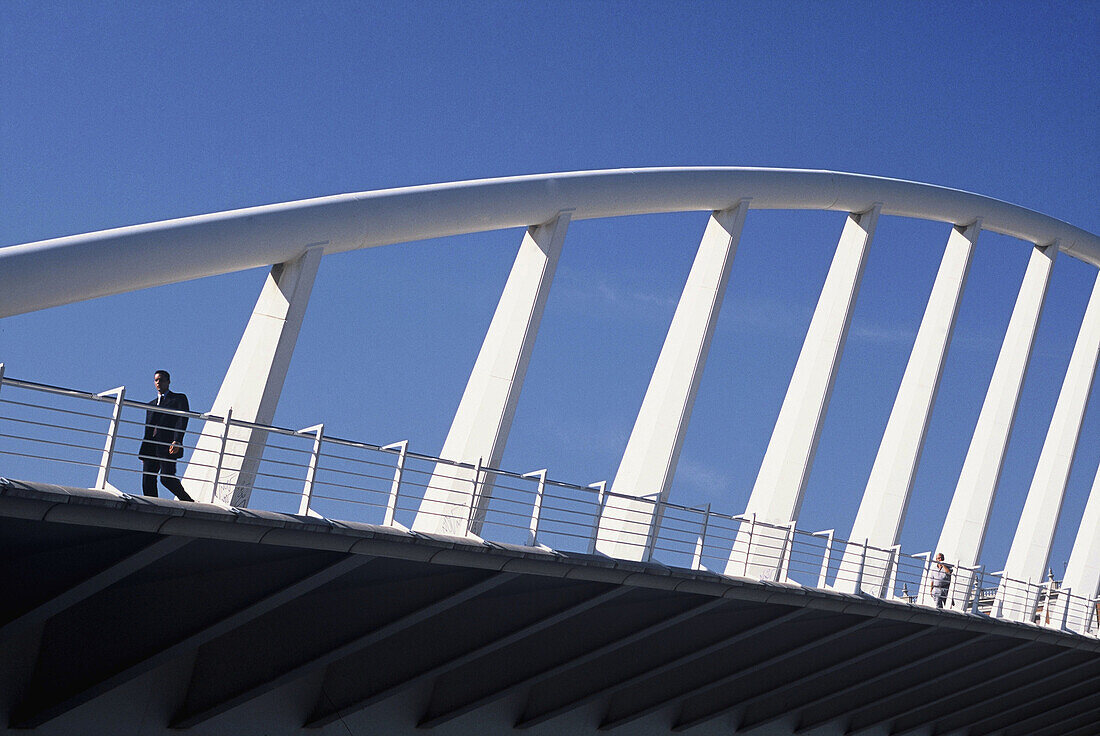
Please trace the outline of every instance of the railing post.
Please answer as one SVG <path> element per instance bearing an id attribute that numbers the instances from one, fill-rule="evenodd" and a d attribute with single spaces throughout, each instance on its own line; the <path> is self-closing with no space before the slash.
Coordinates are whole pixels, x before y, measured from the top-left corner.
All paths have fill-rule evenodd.
<path id="1" fill-rule="evenodd" d="M 1030 592 L 1032 585 L 1030 576 L 1027 581 L 1024 594 L 1025 600 L 1018 610 L 1023 610 L 1023 620 L 1027 622 L 1033 622 L 1038 603 L 1038 591 L 1037 591 L 1034 605 L 1029 604 L 1031 594 Z M 1007 586 L 1005 590 L 1011 590 L 1011 586 Z M 1003 603 L 1001 609 L 1003 613 Z M 1002 597 L 1007 598 L 1007 596 Z"/>
<path id="2" fill-rule="evenodd" d="M 606 500 L 606 490 L 607 480 L 589 484 L 589 488 L 598 490 L 597 503 L 597 508 L 591 533 L 587 553 L 590 554 L 595 554 L 598 535 L 600 527 L 600 522 L 603 513 Z"/>
<path id="3" fill-rule="evenodd" d="M 1050 620 L 1050 611 L 1053 586 L 1054 581 L 1049 577 L 1044 587 L 1046 588 L 1044 606 L 1043 618 L 1046 619 L 1042 622 L 1049 626 Z M 1036 610 L 1038 605 L 1038 595 L 1036 598 Z"/>
<path id="4" fill-rule="evenodd" d="M 647 529 L 647 534 L 643 544 L 643 551 L 642 558 L 646 561 L 652 561 L 659 535 L 660 525 L 664 518 L 663 508 L 667 507 L 667 503 L 661 500 L 660 494 L 657 494 L 653 509 Z M 644 496 L 638 500 L 647 500 Z"/>
<path id="5" fill-rule="evenodd" d="M 107 397 L 113 394 L 115 398 L 111 418 L 98 472 L 95 489 L 108 490 L 108 477 L 114 451 L 120 420 L 120 416 L 125 394 L 125 386 L 121 386 L 114 389 L 96 394 L 101 397 Z M 2 375 L 2 365 L 0 365 L 0 375 Z"/>
<path id="6" fill-rule="evenodd" d="M 775 570 L 775 581 L 780 582 L 786 580 L 787 567 L 786 563 L 793 541 L 795 521 L 792 521 L 787 524 L 787 528 Z"/>
<path id="7" fill-rule="evenodd" d="M 323 437 L 324 423 L 298 430 L 298 434 L 315 433 L 315 437 L 303 489 L 298 515 L 311 515 L 310 505 Z"/>
<path id="8" fill-rule="evenodd" d="M 747 577 L 748 566 L 754 537 L 756 521 L 756 516 L 755 511 L 749 514 L 750 529 L 744 554 L 743 577 Z M 744 515 L 741 515 L 735 518 L 744 519 Z"/>
<path id="9" fill-rule="evenodd" d="M 711 504 L 709 502 L 704 508 L 703 514 L 704 514 L 702 529 L 697 539 L 696 545 L 692 561 L 692 569 L 697 571 L 703 568 L 701 561 L 705 547 L 705 541 L 708 528 Z"/>
<path id="10" fill-rule="evenodd" d="M 929 577 L 932 555 L 932 551 L 928 551 L 911 556 L 914 558 L 924 558 L 924 563 L 918 587 L 917 599 L 916 603 L 924 606 L 926 586 L 930 584 Z"/>
<path id="11" fill-rule="evenodd" d="M 1004 600 L 1008 592 L 1009 588 L 1005 586 L 1005 581 L 1003 576 L 1004 570 L 991 573 L 991 575 L 1002 578 L 998 583 L 998 591 L 995 595 L 994 600 L 993 607 L 990 612 L 991 617 L 999 619 L 1003 617 Z"/>
<path id="12" fill-rule="evenodd" d="M 889 571 L 889 575 L 884 575 L 879 597 L 881 599 L 893 598 L 893 594 L 896 584 L 896 579 L 900 558 L 900 553 L 901 547 L 899 543 L 891 547 L 891 559 L 888 567 Z"/>
<path id="13" fill-rule="evenodd" d="M 973 599 L 970 605 L 970 611 L 976 615 L 978 612 L 978 601 L 980 597 L 981 585 L 981 581 L 984 577 L 984 565 L 964 566 L 960 565 L 956 565 L 956 570 L 965 570 L 969 572 L 971 579 L 967 585 L 967 589 L 964 593 L 963 604 L 964 608 L 971 594 L 971 590 L 973 590 Z"/>
<path id="14" fill-rule="evenodd" d="M 979 613 L 979 601 L 984 580 L 984 565 L 980 565 L 975 574 L 975 582 L 974 597 L 972 613 L 977 614 Z"/>
<path id="15" fill-rule="evenodd" d="M 826 544 L 822 563 L 817 584 L 818 588 L 824 589 L 826 586 L 828 570 L 831 559 L 831 555 L 833 546 L 835 529 L 831 529 L 813 533 L 813 536 L 826 536 Z"/>
<path id="16" fill-rule="evenodd" d="M 958 585 L 959 571 L 967 568 L 962 567 L 961 559 L 956 559 L 954 565 L 949 567 L 952 571 L 948 588 L 948 600 L 947 607 L 954 609 L 956 601 L 955 597 L 958 592 Z M 963 608 L 965 608 L 966 599 L 966 595 L 968 591 L 964 591 L 963 596 Z"/>
<path id="17" fill-rule="evenodd" d="M 467 534 L 473 532 L 472 526 L 479 501 L 483 458 L 479 457 L 476 464 L 473 478 L 472 489 L 471 502 L 468 514 L 466 529 Z"/>
<path id="18" fill-rule="evenodd" d="M 536 471 L 530 472 L 523 475 L 524 478 L 529 478 L 538 477 L 538 482 L 528 532 L 527 546 L 537 546 L 537 539 L 540 520 L 541 508 L 544 495 L 547 472 L 546 468 Z"/>
<path id="19" fill-rule="evenodd" d="M 219 501 L 218 490 L 218 485 L 225 454 L 231 422 L 232 412 L 232 407 L 227 409 L 220 441 L 216 464 L 212 482 L 212 501 L 215 503 L 221 503 L 228 506 L 229 504 Z"/>
<path id="20" fill-rule="evenodd" d="M 861 546 L 861 551 L 854 589 L 857 595 L 862 592 L 862 583 L 866 561 L 867 551 L 869 540 L 865 538 Z"/>
<path id="21" fill-rule="evenodd" d="M 1061 619 L 1059 625 L 1059 629 L 1063 631 L 1067 629 L 1068 617 L 1070 606 L 1071 593 L 1072 589 L 1067 587 L 1059 588 L 1059 597 L 1061 604 Z M 1047 607 L 1049 608 L 1049 597 Z"/>
<path id="22" fill-rule="evenodd" d="M 1088 615 L 1083 630 L 1086 634 L 1090 632 L 1093 623 L 1093 619 L 1097 612 L 1097 607 L 1100 602 L 1100 597 L 1095 597 L 1088 601 Z"/>
<path id="23" fill-rule="evenodd" d="M 381 447 L 382 450 L 389 450 L 398 449 L 399 453 L 394 475 L 387 501 L 387 505 L 383 522 L 384 526 L 394 526 L 399 493 L 407 454 L 409 440 L 404 440 Z"/>
<path id="24" fill-rule="evenodd" d="M 1023 609 L 1023 621 L 1027 623 L 1034 623 L 1035 619 L 1038 615 L 1038 608 L 1043 586 L 1042 582 L 1034 585 L 1036 592 L 1032 602 L 1030 590 L 1033 584 L 1030 577 L 1028 577 L 1025 599 Z"/>

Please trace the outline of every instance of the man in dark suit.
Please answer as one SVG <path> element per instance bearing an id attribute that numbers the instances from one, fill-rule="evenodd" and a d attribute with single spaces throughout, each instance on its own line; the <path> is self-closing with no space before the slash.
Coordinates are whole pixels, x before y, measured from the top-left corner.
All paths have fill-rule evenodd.
<path id="1" fill-rule="evenodd" d="M 176 462 L 183 454 L 183 437 L 189 420 L 186 416 L 148 409 L 144 437 L 138 453 L 143 467 L 143 492 L 145 496 L 158 497 L 157 478 L 159 473 L 162 484 L 181 501 L 193 501 L 176 476 Z M 158 393 L 158 397 L 148 403 L 152 406 L 181 411 L 190 411 L 186 395 L 169 391 L 170 376 L 167 371 L 159 370 L 154 373 L 154 384 Z"/>

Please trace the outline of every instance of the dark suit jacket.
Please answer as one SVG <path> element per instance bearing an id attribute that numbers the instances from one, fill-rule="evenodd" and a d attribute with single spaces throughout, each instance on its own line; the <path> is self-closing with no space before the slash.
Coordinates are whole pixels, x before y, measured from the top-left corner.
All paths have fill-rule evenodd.
<path id="1" fill-rule="evenodd" d="M 164 396 L 161 406 L 157 407 L 157 398 L 148 403 L 154 408 L 148 409 L 143 442 L 139 450 L 139 456 L 168 459 L 168 447 L 173 442 L 182 444 L 189 417 L 166 413 L 156 410 L 160 408 L 189 411 L 189 404 L 185 394 L 168 391 Z"/>

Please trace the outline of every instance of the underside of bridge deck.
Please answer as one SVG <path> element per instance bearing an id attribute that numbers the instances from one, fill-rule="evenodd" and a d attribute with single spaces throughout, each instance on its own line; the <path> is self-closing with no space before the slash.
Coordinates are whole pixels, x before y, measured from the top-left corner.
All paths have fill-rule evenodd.
<path id="1" fill-rule="evenodd" d="M 0 663 L 0 717 L 6 729 L 59 733 L 156 733 L 182 729 L 197 733 L 397 733 L 428 729 L 443 733 L 482 733 L 516 729 L 538 734 L 614 730 L 623 733 L 849 733 L 1088 734 L 1100 729 L 1100 643 L 1094 639 L 972 615 L 695 571 L 414 534 L 378 527 L 138 498 L 10 481 L 0 483 Z"/>

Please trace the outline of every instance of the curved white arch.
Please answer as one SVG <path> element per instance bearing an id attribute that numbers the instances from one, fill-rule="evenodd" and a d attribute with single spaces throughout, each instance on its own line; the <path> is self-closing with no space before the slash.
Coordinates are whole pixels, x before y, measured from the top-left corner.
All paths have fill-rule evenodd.
<path id="1" fill-rule="evenodd" d="M 446 183 L 330 196 L 163 221 L 0 248 L 0 317 L 128 291 L 290 261 L 314 246 L 323 245 L 326 254 L 423 239 L 546 223 L 561 211 L 572 210 L 572 220 L 667 212 L 723 210 L 748 197 L 752 209 L 806 209 L 864 212 L 881 202 L 881 213 L 966 225 L 980 220 L 983 228 L 1044 246 L 1057 242 L 1061 251 L 1100 267 L 1100 236 L 1031 210 L 977 194 L 917 182 L 830 171 L 728 167 L 689 167 L 610 170 L 546 174 Z M 185 258 L 163 258 L 168 250 L 187 253 Z"/>

